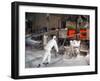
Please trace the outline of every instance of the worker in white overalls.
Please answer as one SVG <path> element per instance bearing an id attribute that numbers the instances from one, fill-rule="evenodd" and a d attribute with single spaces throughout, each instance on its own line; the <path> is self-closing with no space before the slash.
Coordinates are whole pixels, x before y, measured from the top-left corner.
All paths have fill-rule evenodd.
<path id="1" fill-rule="evenodd" d="M 51 51 L 54 46 L 55 49 L 57 53 L 58 51 L 58 46 L 56 40 L 56 36 L 53 36 L 53 37 L 47 44 L 44 48 L 45 52 L 42 62 L 37 66 L 40 67 L 42 63 L 43 65 L 47 58 L 47 63 L 45 64 L 49 64 L 51 60 Z"/>
<path id="2" fill-rule="evenodd" d="M 74 48 L 75 46 L 76 53 L 79 54 L 80 52 L 80 45 L 81 41 L 80 40 L 76 40 L 75 43 Z"/>
<path id="3" fill-rule="evenodd" d="M 74 41 L 70 41 L 72 53 L 75 54 L 75 52 L 78 56 L 80 52 L 80 41 L 78 40 L 72 40 Z"/>

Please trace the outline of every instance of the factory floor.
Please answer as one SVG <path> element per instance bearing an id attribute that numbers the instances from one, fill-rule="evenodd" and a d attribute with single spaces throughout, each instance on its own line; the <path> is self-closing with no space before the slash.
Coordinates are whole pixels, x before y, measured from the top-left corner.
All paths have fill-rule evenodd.
<path id="1" fill-rule="evenodd" d="M 51 63 L 47 65 L 43 65 L 39 68 L 43 67 L 41 68 L 46 67 L 56 67 L 71 66 L 84 66 L 89 65 L 89 55 L 84 55 L 80 54 L 75 57 L 69 58 L 68 59 L 66 55 L 62 55 L 58 54 L 57 55 L 56 57 L 54 52 L 50 53 L 52 54 L 51 57 Z M 45 51 L 40 49 L 30 48 L 26 48 L 25 55 L 25 68 L 37 68 L 38 64 L 40 64 L 43 58 Z"/>

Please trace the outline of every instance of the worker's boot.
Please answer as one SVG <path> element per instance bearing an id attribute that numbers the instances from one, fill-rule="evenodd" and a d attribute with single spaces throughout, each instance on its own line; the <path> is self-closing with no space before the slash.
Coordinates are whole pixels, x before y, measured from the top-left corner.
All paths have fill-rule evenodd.
<path id="1" fill-rule="evenodd" d="M 41 67 L 41 65 L 40 63 L 37 67 L 37 68 Z"/>
<path id="2" fill-rule="evenodd" d="M 49 62 L 45 62 L 47 63 L 42 63 L 45 65 L 49 64 Z"/>

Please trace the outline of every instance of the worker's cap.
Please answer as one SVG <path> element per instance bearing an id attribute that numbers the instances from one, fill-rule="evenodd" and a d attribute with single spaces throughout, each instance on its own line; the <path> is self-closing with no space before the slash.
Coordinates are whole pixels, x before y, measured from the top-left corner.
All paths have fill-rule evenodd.
<path id="1" fill-rule="evenodd" d="M 56 39 L 56 36 L 53 36 L 53 39 Z"/>

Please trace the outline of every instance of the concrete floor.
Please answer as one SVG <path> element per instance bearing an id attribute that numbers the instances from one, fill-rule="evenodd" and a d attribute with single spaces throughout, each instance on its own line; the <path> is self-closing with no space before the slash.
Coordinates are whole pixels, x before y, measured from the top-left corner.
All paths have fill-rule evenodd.
<path id="1" fill-rule="evenodd" d="M 68 59 L 66 55 L 59 55 L 59 53 L 56 57 L 55 55 L 52 51 L 51 59 L 51 63 L 47 65 L 43 65 L 39 68 L 44 67 L 54 67 L 69 66 L 80 66 L 81 64 L 81 66 L 85 65 L 89 65 L 89 56 L 90 55 L 86 56 L 81 55 L 81 54 L 76 57 L 73 57 L 69 59 L 69 57 Z M 38 64 L 41 62 L 44 55 L 44 50 L 40 50 L 33 48 L 28 48 L 26 49 L 25 60 L 25 67 L 28 68 L 37 68 Z"/>

